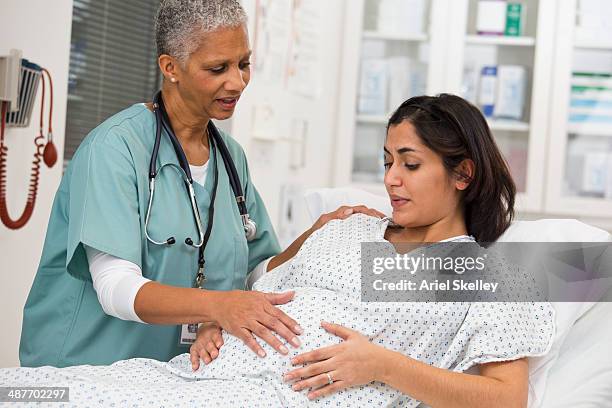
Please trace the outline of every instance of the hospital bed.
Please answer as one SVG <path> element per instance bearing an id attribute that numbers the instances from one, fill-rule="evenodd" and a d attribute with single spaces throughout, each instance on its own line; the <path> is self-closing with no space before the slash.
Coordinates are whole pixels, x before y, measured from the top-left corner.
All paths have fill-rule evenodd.
<path id="1" fill-rule="evenodd" d="M 598 407 L 612 407 L 612 296 L 612 292 L 604 296 L 607 302 L 591 303 L 553 303 L 556 313 L 556 335 L 551 350 L 546 356 L 529 359 L 529 408 Z M 536 221 L 515 221 L 497 242 L 612 242 L 612 236 L 607 232 L 575 220 L 567 219 L 545 219 Z M 352 188 L 324 188 L 309 190 L 305 193 L 305 203 L 312 222 L 322 214 L 333 211 L 343 205 L 365 205 L 388 214 L 392 213 L 388 197 L 375 195 L 363 190 Z"/>

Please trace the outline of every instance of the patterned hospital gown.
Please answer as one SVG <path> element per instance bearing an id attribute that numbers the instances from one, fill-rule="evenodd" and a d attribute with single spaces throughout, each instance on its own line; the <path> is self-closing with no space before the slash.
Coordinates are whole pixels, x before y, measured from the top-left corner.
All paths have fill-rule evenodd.
<path id="1" fill-rule="evenodd" d="M 269 292 L 296 291 L 294 300 L 279 307 L 299 322 L 305 333 L 299 337 L 303 345 L 298 349 L 288 346 L 289 356 L 282 356 L 260 340 L 268 356 L 260 359 L 238 339 L 226 333 L 219 357 L 208 365 L 202 365 L 196 373 L 192 371 L 188 354 L 179 355 L 169 362 L 140 359 L 123 360 L 109 366 L 78 366 L 59 369 L 50 367 L 34 368 L 13 368 L 0 370 L 0 386 L 70 386 L 70 404 L 53 403 L 53 407 L 69 406 L 164 407 L 294 407 L 309 406 L 354 407 L 418 406 L 419 402 L 381 383 L 374 383 L 341 391 L 331 396 L 312 401 L 306 398 L 307 391 L 294 392 L 281 376 L 291 369 L 290 358 L 302 352 L 338 343 L 340 339 L 324 331 L 319 325 L 322 320 L 337 323 L 361 332 L 373 342 L 431 365 L 461 372 L 476 364 L 542 355 L 549 351 L 554 329 L 552 307 L 547 303 L 476 303 L 440 302 L 366 303 L 360 301 L 361 281 L 361 242 L 383 242 L 388 221 L 357 214 L 343 221 L 336 219 L 314 233 L 291 261 L 262 277 L 254 286 L 254 290 Z"/>

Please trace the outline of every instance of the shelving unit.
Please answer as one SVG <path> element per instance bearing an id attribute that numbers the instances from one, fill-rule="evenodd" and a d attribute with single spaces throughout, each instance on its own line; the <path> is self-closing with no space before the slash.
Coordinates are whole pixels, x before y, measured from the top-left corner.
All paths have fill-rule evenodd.
<path id="1" fill-rule="evenodd" d="M 548 181 L 545 208 L 547 213 L 565 216 L 592 217 L 599 219 L 612 217 L 612 123 L 606 124 L 589 122 L 588 115 L 584 124 L 570 121 L 573 77 L 573 72 L 596 72 L 604 74 L 612 74 L 612 42 L 606 38 L 578 38 L 576 28 L 578 4 L 577 0 L 567 0 L 558 4 L 558 23 L 556 32 L 554 82 L 563 85 L 554 87 L 552 96 L 551 117 L 550 134 Z M 602 159 L 607 154 L 609 164 L 606 166 Z M 605 183 L 607 175 L 607 192 Z"/>
<path id="2" fill-rule="evenodd" d="M 418 30 L 414 33 L 392 33 L 385 27 L 381 30 L 376 23 L 378 0 L 351 0 L 351 4 L 346 9 L 346 18 L 342 64 L 344 72 L 340 89 L 340 100 L 344 102 L 339 110 L 337 145 L 337 155 L 334 184 L 340 186 L 352 186 L 380 194 L 385 193 L 382 177 L 382 150 L 387 122 L 397 102 L 388 102 L 385 108 L 376 113 L 365 113 L 358 110 L 362 71 L 362 59 L 372 57 L 382 59 L 399 57 L 408 59 L 418 67 L 422 67 L 423 89 L 420 93 L 434 94 L 445 91 L 445 56 L 447 33 L 445 26 L 448 12 L 446 0 L 425 0 L 423 30 Z M 407 88 L 402 101 L 412 96 Z"/>
<path id="3" fill-rule="evenodd" d="M 364 41 L 380 41 L 395 47 L 425 50 L 427 55 L 427 76 L 426 93 L 431 95 L 444 92 L 467 96 L 465 85 L 470 66 L 476 66 L 472 72 L 480 73 L 479 68 L 485 65 L 525 65 L 528 76 L 524 113 L 520 120 L 492 117 L 487 120 L 495 138 L 509 163 L 519 189 L 516 206 L 520 216 L 532 219 L 562 216 L 582 219 L 591 224 L 612 230 L 612 195 L 606 199 L 607 194 L 571 189 L 581 165 L 576 166 L 576 145 L 585 141 L 593 153 L 609 153 L 608 183 L 612 184 L 612 123 L 577 122 L 570 120 L 572 72 L 593 70 L 612 74 L 612 39 L 606 36 L 589 38 L 576 32 L 578 0 L 520 0 L 526 10 L 526 22 L 521 36 L 478 35 L 475 28 L 477 0 L 429 0 L 426 29 L 416 34 L 398 35 L 381 32 L 371 26 L 373 6 L 377 0 L 357 0 L 347 8 L 343 62 L 344 68 L 353 67 L 342 79 L 339 111 L 337 148 L 338 156 L 334 182 L 336 186 L 351 186 L 379 194 L 385 194 L 380 167 L 380 149 L 384 141 L 385 127 L 394 107 L 373 114 L 359 113 L 358 108 L 361 54 Z M 612 88 L 611 84 L 609 105 L 612 112 Z M 579 113 L 589 110 L 581 105 Z"/>
<path id="4" fill-rule="evenodd" d="M 517 210 L 524 212 L 541 212 L 543 208 L 545 173 L 541 167 L 546 156 L 548 124 L 548 107 L 550 100 L 550 62 L 553 58 L 554 26 L 555 0 L 525 0 L 520 3 L 527 9 L 526 22 L 522 36 L 505 36 L 477 35 L 476 30 L 476 18 L 477 0 L 457 0 L 452 2 L 451 14 L 455 16 L 449 27 L 455 39 L 448 47 L 455 50 L 452 56 L 455 63 L 449 66 L 449 92 L 460 94 L 478 105 L 478 90 L 479 82 L 475 82 L 483 66 L 514 65 L 525 66 L 528 78 L 526 87 L 523 117 L 519 120 L 509 120 L 502 118 L 491 117 L 487 118 L 492 131 L 509 164 L 517 185 Z M 477 89 L 469 95 L 468 89 Z"/>

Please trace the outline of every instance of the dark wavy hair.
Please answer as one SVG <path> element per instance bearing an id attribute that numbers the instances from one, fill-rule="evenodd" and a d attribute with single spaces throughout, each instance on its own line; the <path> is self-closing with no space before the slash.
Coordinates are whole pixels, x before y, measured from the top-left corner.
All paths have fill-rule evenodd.
<path id="1" fill-rule="evenodd" d="M 462 201 L 467 229 L 469 234 L 474 236 L 478 242 L 495 242 L 509 226 L 514 216 L 514 210 L 516 187 L 507 164 L 498 148 L 486 121 L 479 109 L 459 96 L 448 94 L 442 94 L 435 96 L 419 96 L 408 99 L 395 111 L 389 120 L 386 130 L 407 120 L 413 125 L 417 134 L 425 145 L 440 156 L 448 172 L 464 178 L 468 175 L 458 173 L 457 167 L 464 159 L 472 160 L 475 168 L 468 187 L 463 191 Z"/>

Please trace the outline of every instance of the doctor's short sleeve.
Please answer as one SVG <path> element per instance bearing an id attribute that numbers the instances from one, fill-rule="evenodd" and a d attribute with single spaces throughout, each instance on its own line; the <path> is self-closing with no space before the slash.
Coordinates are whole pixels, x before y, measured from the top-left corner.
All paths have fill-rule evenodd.
<path id="1" fill-rule="evenodd" d="M 129 150 L 121 137 L 109 133 L 92 137 L 82 146 L 74 157 L 71 166 L 69 190 L 68 218 L 67 269 L 70 274 L 80 279 L 91 280 L 83 244 L 119 258 L 132 262 L 142 268 L 141 253 L 141 234 L 138 193 L 136 173 Z M 113 132 L 114 127 L 107 132 Z"/>
<path id="2" fill-rule="evenodd" d="M 471 304 L 463 322 L 443 358 L 440 366 L 460 373 L 475 365 L 493 362 L 510 361 L 526 357 L 540 356 L 548 353 L 552 344 L 555 329 L 554 324 L 554 310 L 548 302 L 480 302 Z"/>

